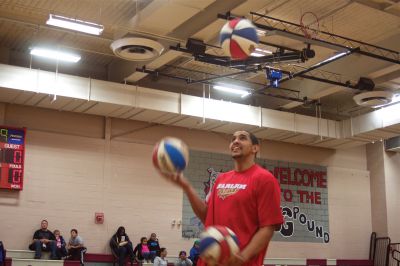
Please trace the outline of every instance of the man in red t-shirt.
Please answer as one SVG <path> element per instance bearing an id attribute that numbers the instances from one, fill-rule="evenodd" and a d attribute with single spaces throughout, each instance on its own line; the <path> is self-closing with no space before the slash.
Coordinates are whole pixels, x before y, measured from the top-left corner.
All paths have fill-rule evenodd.
<path id="1" fill-rule="evenodd" d="M 256 137 L 252 134 L 246 131 L 238 131 L 233 134 L 229 147 L 235 165 L 234 170 L 219 175 L 214 185 L 210 196 L 207 202 L 202 201 L 188 181 L 182 174 L 172 178 L 176 184 L 182 188 L 187 195 L 190 202 L 195 213 L 204 224 L 205 226 L 218 225 L 226 226 L 234 231 L 238 237 L 240 244 L 240 252 L 233 257 L 226 265 L 233 266 L 239 265 L 248 266 L 259 266 L 263 264 L 263 260 L 269 243 L 275 230 L 283 223 L 283 218 L 280 207 L 280 188 L 277 179 L 269 172 L 255 163 L 255 157 L 259 149 L 259 143 Z M 202 261 L 197 265 L 205 265 Z"/>

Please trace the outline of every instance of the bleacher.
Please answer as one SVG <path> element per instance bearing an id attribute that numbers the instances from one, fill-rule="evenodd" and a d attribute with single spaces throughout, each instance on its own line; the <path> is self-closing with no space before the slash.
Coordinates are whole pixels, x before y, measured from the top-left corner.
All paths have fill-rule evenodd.
<path id="1" fill-rule="evenodd" d="M 37 266 L 41 265 L 46 266 L 63 266 L 63 261 L 51 260 L 49 258 L 51 253 L 47 252 L 43 252 L 42 254 L 42 258 L 40 261 L 34 259 L 34 251 L 26 250 L 7 250 L 6 254 L 8 259 L 11 259 L 7 262 L 10 263 L 7 265 L 20 266 L 25 266 L 29 265 L 33 266 Z"/>
<path id="2" fill-rule="evenodd" d="M 26 250 L 7 250 L 7 258 L 6 266 L 45 266 L 80 266 L 80 261 L 58 260 L 49 260 L 50 252 L 42 252 L 42 260 L 34 259 L 34 251 Z M 91 266 L 112 266 L 115 262 L 114 258 L 112 254 L 86 253 L 84 256 L 84 265 Z M 167 257 L 168 262 L 169 261 L 168 265 L 173 266 L 175 261 L 176 261 L 177 257 Z M 152 263 L 143 263 L 142 266 L 148 266 L 153 265 Z M 138 266 L 138 264 L 134 262 L 133 266 Z M 126 265 L 130 265 L 128 262 Z M 118 265 L 117 263 L 114 265 Z"/>
<path id="3" fill-rule="evenodd" d="M 267 266 L 373 266 L 373 262 L 369 260 L 361 260 L 353 259 L 355 260 L 327 259 L 315 259 L 293 258 L 269 258 L 264 260 L 264 265 Z M 59 266 L 76 266 L 80 265 L 79 261 L 49 260 L 49 252 L 44 252 L 41 260 L 34 259 L 34 252 L 27 250 L 7 250 L 7 256 L 9 259 L 6 266 Z M 86 253 L 84 257 L 84 265 L 93 266 L 112 266 L 115 258 L 110 254 Z M 178 258 L 176 257 L 167 257 L 168 265 L 172 266 Z M 153 263 L 144 263 L 143 266 L 149 266 Z M 132 265 L 138 266 L 136 262 Z M 128 262 L 126 265 L 130 265 Z"/>

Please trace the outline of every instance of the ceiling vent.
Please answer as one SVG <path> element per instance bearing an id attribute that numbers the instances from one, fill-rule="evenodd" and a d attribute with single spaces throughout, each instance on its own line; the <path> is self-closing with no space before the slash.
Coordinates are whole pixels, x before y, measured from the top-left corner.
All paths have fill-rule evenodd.
<path id="1" fill-rule="evenodd" d="M 385 149 L 386 151 L 390 151 L 399 152 L 400 154 L 400 136 L 396 136 L 398 137 L 395 137 L 385 140 Z"/>
<path id="2" fill-rule="evenodd" d="M 390 91 L 368 91 L 370 92 L 365 92 L 358 94 L 353 97 L 353 99 L 358 105 L 366 107 L 377 107 L 383 105 L 388 104 L 392 101 L 393 93 Z"/>
<path id="3" fill-rule="evenodd" d="M 114 41 L 110 46 L 113 51 L 115 55 L 123 59 L 133 61 L 146 61 L 151 60 L 161 55 L 164 48 L 159 42 L 149 39 L 145 38 L 134 37 L 125 38 L 119 39 Z"/>

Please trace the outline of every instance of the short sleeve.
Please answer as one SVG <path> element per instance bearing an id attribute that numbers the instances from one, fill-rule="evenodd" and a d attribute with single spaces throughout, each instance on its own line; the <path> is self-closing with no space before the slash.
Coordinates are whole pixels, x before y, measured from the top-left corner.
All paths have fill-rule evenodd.
<path id="1" fill-rule="evenodd" d="M 40 238 L 38 229 L 37 232 L 36 230 L 33 236 L 33 239 L 39 239 Z"/>
<path id="2" fill-rule="evenodd" d="M 283 216 L 281 211 L 280 202 L 280 196 L 281 192 L 279 184 L 275 177 L 270 174 L 259 177 L 256 187 L 257 206 L 258 212 L 259 226 L 261 227 L 273 225 L 278 225 L 283 223 Z"/>
<path id="3" fill-rule="evenodd" d="M 49 240 L 56 240 L 55 237 L 55 236 L 51 231 L 49 235 Z"/>

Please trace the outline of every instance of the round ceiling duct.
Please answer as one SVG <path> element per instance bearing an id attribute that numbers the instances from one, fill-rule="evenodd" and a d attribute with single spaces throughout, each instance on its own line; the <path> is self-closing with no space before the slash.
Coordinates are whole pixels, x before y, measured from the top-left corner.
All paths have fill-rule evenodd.
<path id="1" fill-rule="evenodd" d="M 133 61 L 146 61 L 151 60 L 161 55 L 164 48 L 159 42 L 149 39 L 145 38 L 134 37 L 125 38 L 119 39 L 114 41 L 110 46 L 113 51 L 115 55 L 123 59 Z"/>
<path id="2" fill-rule="evenodd" d="M 386 104 L 390 103 L 392 101 L 393 93 L 390 91 L 371 91 L 367 92 L 363 92 L 354 96 L 353 99 L 358 105 L 366 107 L 375 107 Z"/>

